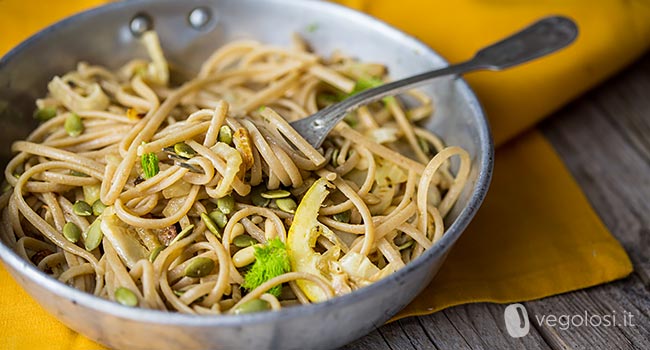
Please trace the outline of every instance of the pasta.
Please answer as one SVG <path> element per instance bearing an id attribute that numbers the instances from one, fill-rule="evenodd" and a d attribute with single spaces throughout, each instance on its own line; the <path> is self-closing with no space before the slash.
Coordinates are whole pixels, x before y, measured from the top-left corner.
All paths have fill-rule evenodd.
<path id="1" fill-rule="evenodd" d="M 326 300 L 359 289 L 393 273 L 434 245 L 444 235 L 444 220 L 466 183 L 470 165 L 469 154 L 458 146 L 445 147 L 438 137 L 413 124 L 433 112 L 432 100 L 418 91 L 409 91 L 403 100 L 392 97 L 360 108 L 334 129 L 320 149 L 314 149 L 288 123 L 307 116 L 358 91 L 381 84 L 388 74 L 381 64 L 360 62 L 336 52 L 328 60 L 309 52 L 299 37 L 291 48 L 280 48 L 248 40 L 231 42 L 215 51 L 202 65 L 196 78 L 175 86 L 155 32 L 147 32 L 142 39 L 151 59 L 134 59 L 115 71 L 81 62 L 74 71 L 50 80 L 47 97 L 37 100 L 36 117 L 44 122 L 24 140 L 13 143 L 14 156 L 5 169 L 6 184 L 0 199 L 2 241 L 41 270 L 69 286 L 130 306 L 203 315 L 255 312 Z M 459 157 L 459 169 L 451 171 L 450 158 Z"/>

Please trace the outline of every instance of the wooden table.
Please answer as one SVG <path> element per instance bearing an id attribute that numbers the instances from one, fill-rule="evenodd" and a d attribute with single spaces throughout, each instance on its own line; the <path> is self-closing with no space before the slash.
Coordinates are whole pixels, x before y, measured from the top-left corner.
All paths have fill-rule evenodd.
<path id="1" fill-rule="evenodd" d="M 559 349 L 650 349 L 650 53 L 632 66 L 546 120 L 540 126 L 579 184 L 595 210 L 609 229 L 625 248 L 634 264 L 635 271 L 626 279 L 574 292 L 524 303 L 530 320 L 530 333 L 522 338 L 513 338 L 507 333 L 503 315 L 506 305 L 483 303 L 456 306 L 428 316 L 407 318 L 381 327 L 364 337 L 349 345 L 345 349 Z M 539 326 L 533 315 L 580 315 L 586 312 L 597 315 L 616 314 L 620 321 L 624 312 L 631 313 L 633 326 L 622 327 L 584 326 L 562 330 L 558 327 Z"/>

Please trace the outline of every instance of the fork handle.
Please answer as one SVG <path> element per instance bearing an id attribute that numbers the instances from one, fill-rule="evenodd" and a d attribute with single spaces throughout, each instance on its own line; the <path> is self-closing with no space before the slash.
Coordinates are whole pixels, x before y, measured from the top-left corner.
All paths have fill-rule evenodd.
<path id="1" fill-rule="evenodd" d="M 576 24 L 570 19 L 560 16 L 554 16 L 545 18 L 506 38 L 477 52 L 475 56 L 470 60 L 388 83 L 356 94 L 343 101 L 327 107 L 308 117 L 290 123 L 313 147 L 318 148 L 332 129 L 337 124 L 349 113 L 361 106 L 381 99 L 387 96 L 394 95 L 424 84 L 435 78 L 445 75 L 455 75 L 477 70 L 500 70 L 514 66 L 551 53 L 565 47 L 576 39 L 578 32 Z"/>

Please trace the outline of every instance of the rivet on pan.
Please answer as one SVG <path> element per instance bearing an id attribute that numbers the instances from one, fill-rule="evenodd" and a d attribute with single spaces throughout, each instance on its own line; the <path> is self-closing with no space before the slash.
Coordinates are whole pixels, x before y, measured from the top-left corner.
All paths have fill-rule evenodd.
<path id="1" fill-rule="evenodd" d="M 134 36 L 138 37 L 147 31 L 152 29 L 152 22 L 151 18 L 147 15 L 143 13 L 137 13 L 131 20 L 129 26 L 131 32 Z"/>
<path id="2" fill-rule="evenodd" d="M 188 16 L 188 20 L 190 24 L 193 28 L 198 30 L 204 28 L 209 22 L 211 18 L 211 12 L 208 8 L 204 7 L 197 7 L 190 12 Z"/>

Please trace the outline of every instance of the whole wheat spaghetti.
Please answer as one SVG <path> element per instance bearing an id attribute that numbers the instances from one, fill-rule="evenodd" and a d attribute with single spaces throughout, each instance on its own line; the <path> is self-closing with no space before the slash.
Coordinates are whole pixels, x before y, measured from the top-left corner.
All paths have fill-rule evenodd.
<path id="1" fill-rule="evenodd" d="M 44 121 L 29 137 L 12 145 L 15 156 L 5 169 L 6 187 L 0 199 L 0 239 L 27 260 L 62 283 L 129 306 L 197 314 L 240 313 L 271 310 L 304 303 L 319 302 L 363 287 L 396 271 L 434 245 L 444 234 L 443 222 L 465 185 L 470 168 L 469 154 L 459 147 L 445 147 L 439 138 L 413 124 L 433 114 L 432 100 L 415 90 L 404 99 L 390 98 L 365 106 L 350 115 L 330 135 L 320 149 L 314 149 L 289 124 L 359 91 L 382 83 L 388 74 L 381 64 L 363 63 L 337 53 L 326 59 L 309 52 L 298 37 L 293 48 L 280 48 L 251 41 L 236 41 L 219 48 L 205 61 L 196 77 L 179 86 L 171 85 L 169 68 L 154 32 L 142 36 L 151 59 L 130 61 L 117 71 L 80 62 L 76 70 L 50 80 L 47 96 L 37 101 L 37 116 Z M 449 159 L 458 156 L 459 168 L 452 172 Z"/>

